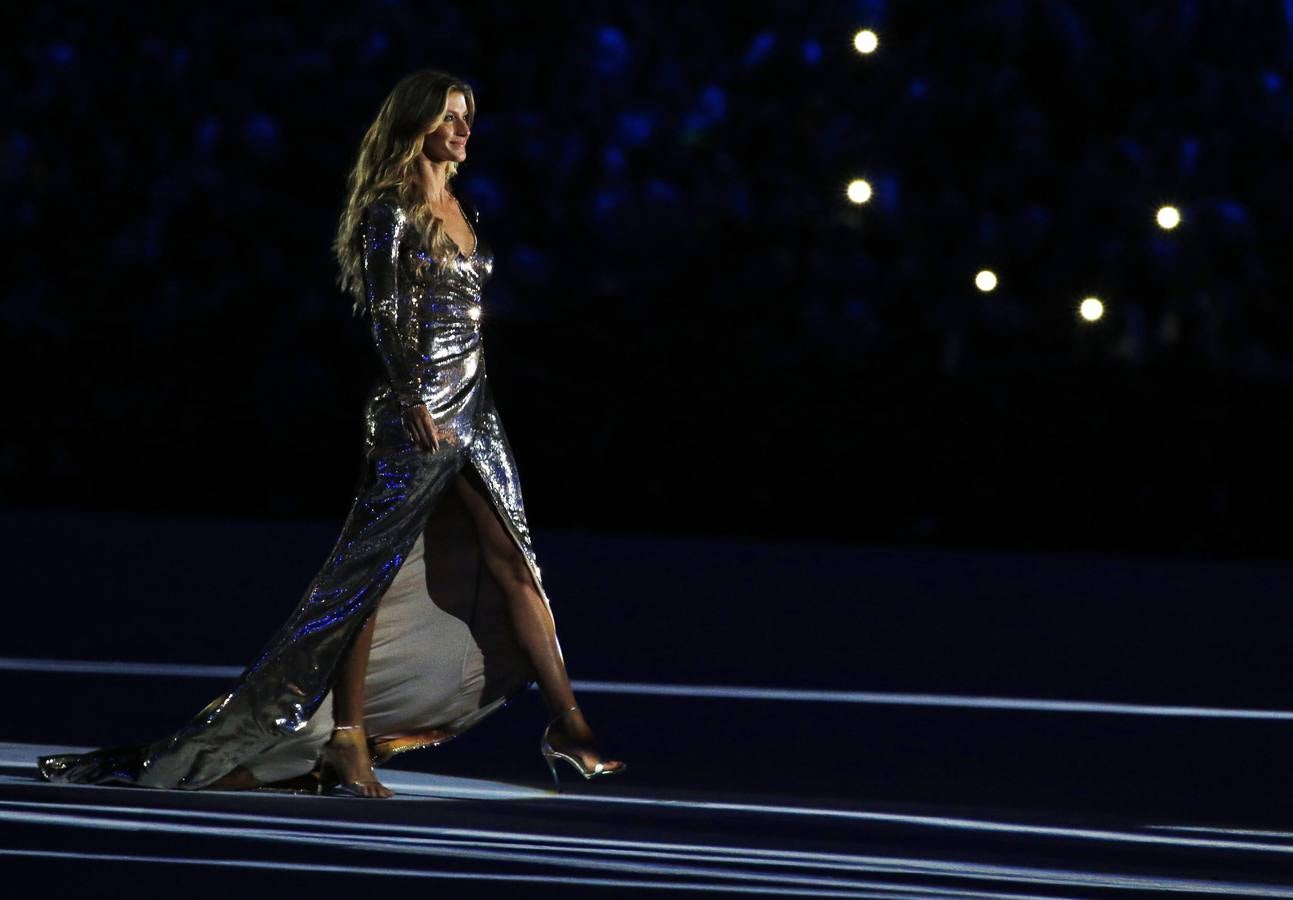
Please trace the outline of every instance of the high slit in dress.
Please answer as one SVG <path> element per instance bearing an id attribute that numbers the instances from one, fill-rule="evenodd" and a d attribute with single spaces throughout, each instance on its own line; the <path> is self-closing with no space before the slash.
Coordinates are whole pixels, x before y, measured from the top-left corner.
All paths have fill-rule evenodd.
<path id="1" fill-rule="evenodd" d="M 474 525 L 451 483 L 460 474 L 489 500 L 526 562 L 549 616 L 552 612 L 535 559 L 515 462 L 488 384 L 481 334 L 482 290 L 493 271 L 494 257 L 480 239 L 478 210 L 464 198 L 463 208 L 477 238 L 471 256 L 458 253 L 446 269 L 429 260 L 405 211 L 395 199 L 382 199 L 365 208 L 360 227 L 366 314 L 382 371 L 366 397 L 363 463 L 350 510 L 330 554 L 284 623 L 229 689 L 219 694 L 179 730 L 157 741 L 37 758 L 41 777 L 58 782 L 125 784 L 158 788 L 202 789 L 241 765 L 266 786 L 295 783 L 317 771 L 318 756 L 332 729 L 332 689 L 342 661 L 371 613 L 377 613 L 365 682 L 364 726 L 376 766 L 400 752 L 440 743 L 466 730 L 525 690 L 536 676 L 516 637 L 502 589 L 483 563 Z M 425 402 L 441 435 L 436 451 L 422 451 L 412 442 L 402 423 L 402 409 Z"/>

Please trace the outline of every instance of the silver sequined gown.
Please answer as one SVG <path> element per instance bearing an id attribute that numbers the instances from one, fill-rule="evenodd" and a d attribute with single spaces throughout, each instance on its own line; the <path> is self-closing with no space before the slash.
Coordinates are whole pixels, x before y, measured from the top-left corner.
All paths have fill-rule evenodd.
<path id="1" fill-rule="evenodd" d="M 480 560 L 474 529 L 450 482 L 461 473 L 486 494 L 523 556 L 550 613 L 531 544 L 515 462 L 491 395 L 481 337 L 482 293 L 495 261 L 479 235 L 479 214 L 467 200 L 463 208 L 477 238 L 471 256 L 458 255 L 447 272 L 431 264 L 419 275 L 412 264 L 423 256 L 403 209 L 391 200 L 367 208 L 360 228 L 368 320 L 383 372 L 365 402 L 364 465 L 352 504 L 332 551 L 283 625 L 234 683 L 174 734 L 153 742 L 38 758 L 39 773 L 47 780 L 200 790 L 241 764 L 264 783 L 287 782 L 310 773 L 332 728 L 331 691 L 339 665 L 374 606 L 377 616 L 365 686 L 365 724 L 376 764 L 402 751 L 435 744 L 462 732 L 524 690 L 535 678 L 515 636 L 501 589 Z M 439 450 L 422 452 L 406 436 L 400 409 L 424 401 L 441 430 Z"/>

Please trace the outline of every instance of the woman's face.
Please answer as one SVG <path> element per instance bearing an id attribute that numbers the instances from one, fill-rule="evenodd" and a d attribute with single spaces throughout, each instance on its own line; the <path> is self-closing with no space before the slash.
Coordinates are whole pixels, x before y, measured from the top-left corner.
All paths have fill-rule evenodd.
<path id="1" fill-rule="evenodd" d="M 451 162 L 462 163 L 466 158 L 466 144 L 471 130 L 467 119 L 468 110 L 465 95 L 460 91 L 452 91 L 448 97 L 448 106 L 443 118 L 439 123 L 433 123 L 424 136 L 422 152 L 425 157 L 432 162 Z"/>

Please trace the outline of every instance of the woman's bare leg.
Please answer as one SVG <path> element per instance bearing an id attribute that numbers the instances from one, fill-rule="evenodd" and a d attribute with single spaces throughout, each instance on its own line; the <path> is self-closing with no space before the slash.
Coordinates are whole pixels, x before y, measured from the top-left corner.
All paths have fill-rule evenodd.
<path id="1" fill-rule="evenodd" d="M 333 712 L 335 725 L 357 725 L 361 727 L 334 731 L 333 743 L 344 747 L 342 778 L 347 781 L 365 781 L 374 775 L 363 729 L 364 683 L 372 642 L 376 616 L 375 612 L 368 618 L 351 650 L 342 660 L 333 692 Z M 263 784 L 245 767 L 241 765 L 207 787 L 213 789 L 236 790 L 257 788 Z M 393 796 L 393 792 L 376 782 L 366 790 L 370 796 Z"/>
<path id="2" fill-rule="evenodd" d="M 247 790 L 259 788 L 263 784 L 254 776 L 248 768 L 238 765 L 230 772 L 211 784 L 207 785 L 205 789 L 226 790 Z"/>
<path id="3" fill-rule="evenodd" d="M 478 540 L 486 566 L 498 582 L 506 597 L 512 622 L 520 643 L 531 661 L 545 702 L 553 716 L 565 715 L 559 729 L 581 748 L 572 747 L 590 767 L 602 760 L 596 751 L 593 734 L 580 710 L 567 713 L 576 703 L 573 691 L 556 639 L 555 624 L 522 554 L 500 520 L 492 504 L 460 474 L 454 481 L 455 488 L 476 527 Z M 618 768 L 619 762 L 607 760 L 607 768 Z"/>
<path id="4" fill-rule="evenodd" d="M 388 797 L 395 793 L 377 781 L 373 769 L 363 724 L 365 677 L 367 671 L 377 612 L 372 610 L 351 649 L 342 660 L 333 689 L 333 710 L 334 724 L 339 728 L 333 732 L 329 745 L 340 747 L 338 764 L 343 781 L 365 783 L 364 790 L 366 796 Z M 339 726 L 359 726 L 345 728 Z"/>
<path id="5" fill-rule="evenodd" d="M 369 616 L 348 654 L 343 659 L 338 670 L 338 676 L 333 688 L 333 712 L 335 725 L 363 725 L 364 683 L 373 637 L 376 615 L 375 609 Z"/>

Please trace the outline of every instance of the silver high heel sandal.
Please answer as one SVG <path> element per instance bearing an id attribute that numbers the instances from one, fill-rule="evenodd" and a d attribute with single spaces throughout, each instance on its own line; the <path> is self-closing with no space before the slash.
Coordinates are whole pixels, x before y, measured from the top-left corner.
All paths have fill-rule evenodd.
<path id="1" fill-rule="evenodd" d="M 336 796 L 347 796 L 368 799 L 389 799 L 380 795 L 370 795 L 364 792 L 364 787 L 380 783 L 375 777 L 369 780 L 342 782 L 341 746 L 333 744 L 331 740 L 324 746 L 320 756 L 318 793 Z M 334 732 L 362 729 L 363 725 L 342 725 L 334 727 Z M 373 771 L 371 764 L 368 770 Z"/>
<path id="2" fill-rule="evenodd" d="M 620 760 L 618 766 L 608 767 L 605 763 L 600 761 L 593 767 L 588 767 L 579 756 L 570 754 L 553 748 L 548 737 L 552 727 L 569 713 L 577 710 L 579 706 L 573 706 L 551 719 L 543 733 L 540 749 L 558 790 L 560 786 L 556 770 L 555 761 L 560 758 L 571 764 L 586 780 L 618 774 L 627 769 L 627 764 Z"/>

